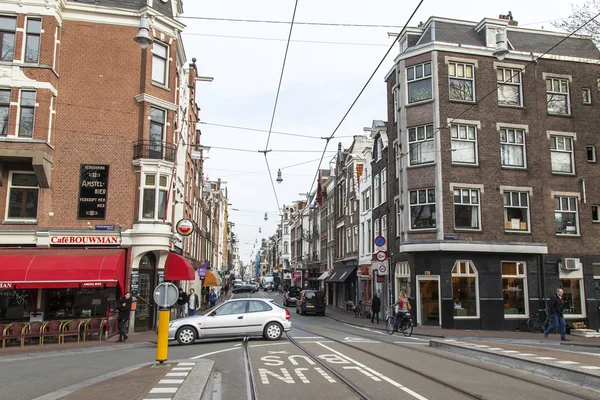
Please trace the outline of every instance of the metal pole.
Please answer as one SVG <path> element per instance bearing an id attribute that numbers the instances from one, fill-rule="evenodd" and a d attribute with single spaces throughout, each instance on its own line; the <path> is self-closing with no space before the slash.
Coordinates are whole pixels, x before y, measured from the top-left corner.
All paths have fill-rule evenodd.
<path id="1" fill-rule="evenodd" d="M 170 309 L 161 307 L 159 313 L 159 319 L 157 340 L 156 355 L 156 361 L 162 364 L 163 362 L 167 360 L 168 354 L 168 334 L 170 315 Z"/>

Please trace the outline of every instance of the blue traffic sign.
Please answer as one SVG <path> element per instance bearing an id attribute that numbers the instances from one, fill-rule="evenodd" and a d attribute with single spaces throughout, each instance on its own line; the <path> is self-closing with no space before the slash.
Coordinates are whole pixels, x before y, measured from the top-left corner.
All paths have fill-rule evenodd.
<path id="1" fill-rule="evenodd" d="M 374 241 L 375 245 L 378 247 L 383 247 L 385 245 L 386 241 L 384 237 L 382 236 L 377 236 Z"/>

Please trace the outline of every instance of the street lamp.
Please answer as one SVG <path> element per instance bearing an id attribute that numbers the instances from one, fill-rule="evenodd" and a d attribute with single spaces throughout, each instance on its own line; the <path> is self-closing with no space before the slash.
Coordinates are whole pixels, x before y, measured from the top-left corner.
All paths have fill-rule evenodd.
<path id="1" fill-rule="evenodd" d="M 134 41 L 138 44 L 141 49 L 147 49 L 153 42 L 153 40 L 149 33 L 149 28 L 150 26 L 147 14 L 143 14 L 140 19 L 140 29 L 138 33 L 134 38 Z"/>
<path id="2" fill-rule="evenodd" d="M 278 184 L 279 182 L 279 184 L 283 181 L 282 176 L 281 168 L 280 170 L 279 168 L 277 175 L 277 179 L 276 180 Z"/>

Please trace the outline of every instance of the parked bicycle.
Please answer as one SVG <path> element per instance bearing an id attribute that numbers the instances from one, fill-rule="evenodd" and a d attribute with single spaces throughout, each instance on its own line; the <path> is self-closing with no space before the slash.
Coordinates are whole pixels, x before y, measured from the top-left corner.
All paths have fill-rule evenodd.
<path id="1" fill-rule="evenodd" d="M 537 333 L 544 332 L 550 324 L 551 320 L 548 315 L 546 309 L 539 309 L 537 315 L 530 316 L 527 321 L 527 325 L 531 333 Z"/>
<path id="2" fill-rule="evenodd" d="M 364 308 L 364 304 L 362 300 L 359 300 L 358 304 L 354 306 L 354 317 L 357 318 L 364 318 L 365 311 Z"/>
<path id="3" fill-rule="evenodd" d="M 407 337 L 412 335 L 414 325 L 411 316 L 410 312 L 405 313 L 400 321 L 397 321 L 397 317 L 395 312 L 388 308 L 387 313 L 386 326 L 386 330 L 389 335 L 391 335 L 399 330 Z"/>

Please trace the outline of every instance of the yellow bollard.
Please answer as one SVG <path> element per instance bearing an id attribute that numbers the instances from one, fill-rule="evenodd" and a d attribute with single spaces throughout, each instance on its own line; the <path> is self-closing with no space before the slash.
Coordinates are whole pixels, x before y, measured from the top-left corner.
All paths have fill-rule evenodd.
<path id="1" fill-rule="evenodd" d="M 168 334 L 170 318 L 170 309 L 159 309 L 158 335 L 157 341 L 156 356 L 156 361 L 162 364 L 168 357 Z"/>

